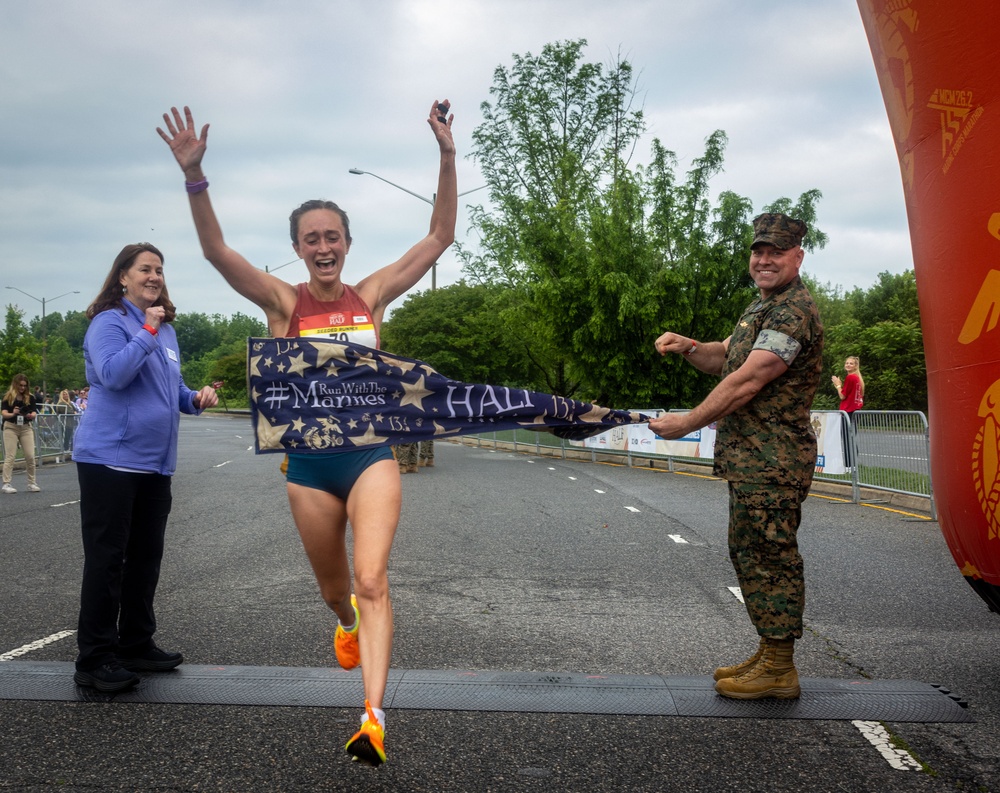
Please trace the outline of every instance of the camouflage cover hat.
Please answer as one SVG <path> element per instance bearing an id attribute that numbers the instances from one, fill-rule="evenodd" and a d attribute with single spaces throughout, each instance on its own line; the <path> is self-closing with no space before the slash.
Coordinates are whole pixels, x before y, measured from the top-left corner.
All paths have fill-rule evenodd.
<path id="1" fill-rule="evenodd" d="M 760 243 L 767 243 L 784 250 L 800 245 L 808 226 L 800 220 L 794 219 L 780 213 L 765 213 L 756 217 L 753 222 L 754 230 L 754 238 L 751 248 Z"/>

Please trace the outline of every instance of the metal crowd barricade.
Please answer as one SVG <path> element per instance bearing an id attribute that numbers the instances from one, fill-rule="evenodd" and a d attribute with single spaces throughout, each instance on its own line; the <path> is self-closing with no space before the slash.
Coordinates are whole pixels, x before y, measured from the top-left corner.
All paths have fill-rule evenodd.
<path id="1" fill-rule="evenodd" d="M 926 416 L 920 411 L 886 411 L 862 410 L 854 413 L 849 428 L 849 443 L 853 445 L 855 466 L 846 474 L 818 473 L 814 479 L 852 485 L 852 501 L 861 502 L 861 488 L 928 498 L 931 518 L 937 519 L 930 469 L 929 431 Z M 547 432 L 517 429 L 466 436 L 478 439 L 478 445 L 483 447 L 485 439 L 490 439 L 494 448 L 503 447 L 542 454 L 542 450 L 566 458 L 568 449 L 578 458 L 588 453 L 593 463 L 599 458 L 621 457 L 630 468 L 639 460 L 663 460 L 672 472 L 676 463 L 711 468 L 711 460 L 624 450 L 590 448 L 574 445 Z M 40 413 L 36 421 L 36 456 L 64 458 L 71 455 L 73 438 L 80 414 Z M 636 412 L 655 414 L 661 411 L 640 409 Z"/>
<path id="2" fill-rule="evenodd" d="M 54 413 L 50 405 L 44 405 L 45 412 L 39 413 L 35 421 L 35 443 L 36 459 L 41 461 L 48 457 L 55 457 L 59 460 L 70 457 L 72 453 L 75 431 L 81 415 L 74 413 Z"/>
<path id="3" fill-rule="evenodd" d="M 929 499 L 931 517 L 937 519 L 930 468 L 930 447 L 928 422 L 924 414 L 918 411 L 884 411 L 862 410 L 853 413 L 851 427 L 856 447 L 857 475 L 860 486 L 872 489 L 925 497 Z"/>
<path id="4" fill-rule="evenodd" d="M 925 415 L 918 411 L 883 411 L 865 410 L 854 413 L 848 431 L 848 442 L 853 446 L 855 466 L 845 474 L 817 473 L 814 479 L 850 485 L 854 503 L 862 502 L 861 488 L 915 496 L 928 499 L 931 519 L 937 518 L 930 472 L 930 456 L 928 424 Z M 621 457 L 630 468 L 639 460 L 662 460 L 672 472 L 676 464 L 711 468 L 712 460 L 606 448 L 600 450 L 571 444 L 548 433 L 529 430 L 507 430 L 467 436 L 478 439 L 477 445 L 541 453 L 544 448 L 565 458 L 569 449 L 577 459 L 588 454 L 593 463 L 602 458 Z M 660 411 L 638 410 L 643 413 L 652 414 Z M 841 411 L 813 411 L 817 413 L 836 413 Z M 841 413 L 843 419 L 847 419 L 846 413 Z"/>

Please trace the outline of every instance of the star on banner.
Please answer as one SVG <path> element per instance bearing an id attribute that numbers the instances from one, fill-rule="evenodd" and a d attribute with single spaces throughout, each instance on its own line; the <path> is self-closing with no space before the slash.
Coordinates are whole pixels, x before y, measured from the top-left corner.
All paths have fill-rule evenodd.
<path id="1" fill-rule="evenodd" d="M 370 367 L 374 372 L 378 373 L 378 363 L 370 352 L 357 355 L 356 367 L 357 366 L 365 365 Z"/>
<path id="2" fill-rule="evenodd" d="M 257 430 L 258 444 L 261 449 L 278 449 L 282 448 L 281 439 L 291 424 L 272 425 L 265 420 L 259 420 L 257 426 Z"/>
<path id="3" fill-rule="evenodd" d="M 432 395 L 434 391 L 428 390 L 425 386 L 425 379 L 422 374 L 415 384 L 402 383 L 405 393 L 400 402 L 400 407 L 410 404 L 416 406 L 420 411 L 424 409 L 422 403 L 423 399 Z"/>
<path id="4" fill-rule="evenodd" d="M 306 362 L 304 353 L 301 353 L 297 356 L 289 358 L 289 366 L 287 370 L 288 374 L 304 374 L 306 370 L 310 368 L 311 365 Z"/>
<path id="5" fill-rule="evenodd" d="M 387 437 L 376 435 L 372 424 L 369 424 L 367 429 L 363 435 L 359 436 L 349 436 L 350 441 L 357 446 L 366 446 L 381 443 L 387 440 Z"/>
<path id="6" fill-rule="evenodd" d="M 330 360 L 337 360 L 347 366 L 348 362 L 346 345 L 334 343 L 328 343 L 322 344 L 310 343 L 317 351 L 317 368 L 325 368 Z"/>

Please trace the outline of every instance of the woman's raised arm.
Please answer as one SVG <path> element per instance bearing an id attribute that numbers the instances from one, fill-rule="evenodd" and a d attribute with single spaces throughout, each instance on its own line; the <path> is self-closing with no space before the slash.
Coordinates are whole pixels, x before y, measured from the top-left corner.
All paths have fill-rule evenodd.
<path id="1" fill-rule="evenodd" d="M 357 289 L 376 315 L 380 316 L 390 303 L 415 285 L 454 241 L 458 204 L 456 166 L 456 151 L 451 129 L 454 115 L 448 115 L 450 102 L 433 102 L 427 121 L 433 132 L 439 146 L 440 158 L 437 189 L 428 234 L 395 262 L 384 267 L 359 282 Z"/>
<path id="2" fill-rule="evenodd" d="M 183 117 L 176 107 L 163 115 L 166 131 L 157 126 L 157 132 L 170 148 L 185 177 L 192 215 L 204 256 L 220 273 L 234 290 L 264 310 L 272 329 L 286 327 L 295 303 L 295 288 L 278 278 L 255 267 L 239 253 L 227 245 L 209 197 L 208 185 L 202 166 L 202 160 L 207 150 L 208 124 L 203 125 L 200 136 L 196 131 L 191 110 L 185 106 Z"/>

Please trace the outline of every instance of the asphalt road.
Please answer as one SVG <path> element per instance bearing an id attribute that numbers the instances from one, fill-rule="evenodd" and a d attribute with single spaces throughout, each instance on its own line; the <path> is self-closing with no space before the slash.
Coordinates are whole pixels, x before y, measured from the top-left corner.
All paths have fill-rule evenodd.
<path id="1" fill-rule="evenodd" d="M 356 709 L 0 701 L 0 791 L 126 791 L 1000 791 L 1000 615 L 990 613 L 958 573 L 936 524 L 897 512 L 815 496 L 806 501 L 800 542 L 807 566 L 807 634 L 796 649 L 800 674 L 806 678 L 904 679 L 944 685 L 968 701 L 974 724 L 885 724 L 926 770 L 896 770 L 851 722 L 394 710 L 389 713 L 386 766 L 376 770 L 350 763 L 342 747 L 358 722 Z M 395 669 L 563 671 L 599 674 L 708 675 L 716 665 L 742 659 L 756 644 L 743 607 L 727 588 L 736 585 L 725 548 L 726 484 L 709 478 L 437 443 L 437 467 L 404 477 L 404 511 L 390 566 L 396 620 Z M 321 601 L 288 513 L 276 455 L 255 456 L 246 418 L 183 417 L 179 467 L 157 607 L 160 645 L 181 650 L 192 664 L 319 667 L 331 666 L 333 619 Z M 67 464 L 42 468 L 40 493 L 21 492 L 0 497 L 0 656 L 75 627 L 81 563 L 75 467 Z M 17 656 L 20 661 L 73 661 L 76 642 L 71 634 Z"/>

